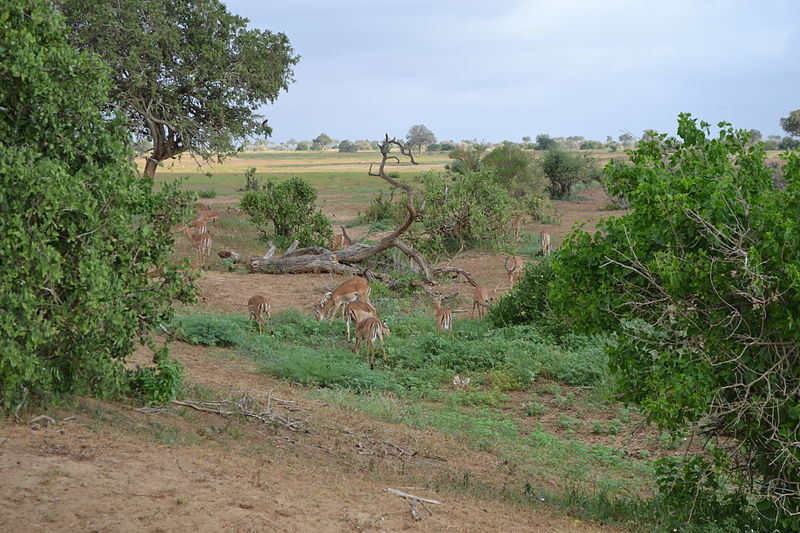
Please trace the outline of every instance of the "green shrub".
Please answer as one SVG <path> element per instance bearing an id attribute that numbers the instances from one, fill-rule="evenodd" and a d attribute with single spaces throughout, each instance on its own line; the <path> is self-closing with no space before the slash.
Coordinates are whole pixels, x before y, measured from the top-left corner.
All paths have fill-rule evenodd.
<path id="1" fill-rule="evenodd" d="M 213 189 L 209 189 L 207 190 L 202 190 L 198 191 L 198 197 L 203 198 L 214 198 L 217 196 L 217 192 Z"/>
<path id="2" fill-rule="evenodd" d="M 585 156 L 571 153 L 561 149 L 557 148 L 547 150 L 545 154 L 539 161 L 544 174 L 550 182 L 549 190 L 552 198 L 557 199 L 565 199 L 569 197 L 574 186 L 580 183 L 587 183 L 599 178 L 600 172 L 593 160 Z"/>
<path id="3" fill-rule="evenodd" d="M 163 349 L 154 356 L 155 367 L 147 367 L 128 371 L 130 388 L 135 394 L 143 399 L 147 405 L 162 405 L 168 403 L 177 396 L 181 388 L 183 367 L 178 360 L 169 360 L 167 350 Z"/>
<path id="4" fill-rule="evenodd" d="M 549 284 L 554 280 L 551 262 L 548 257 L 537 263 L 528 262 L 525 266 L 521 280 L 515 285 L 513 289 L 505 293 L 490 309 L 489 317 L 492 323 L 498 326 L 551 322 L 553 314 L 549 302 Z"/>
<path id="5" fill-rule="evenodd" d="M 329 246 L 333 238 L 333 232 L 329 221 L 320 211 L 316 211 L 317 191 L 303 179 L 294 177 L 279 183 L 268 181 L 262 191 L 248 191 L 240 202 L 241 210 L 249 216 L 265 240 L 270 236 L 269 226 L 274 227 L 274 237 L 278 245 L 287 246 L 295 239 L 301 242 L 301 246 Z"/>
<path id="6" fill-rule="evenodd" d="M 228 316 L 205 314 L 201 315 L 188 315 L 175 319 L 171 325 L 177 337 L 188 343 L 208 346 L 231 347 L 242 346 L 245 342 L 247 334 L 247 326 L 245 316 Z"/>
<path id="7" fill-rule="evenodd" d="M 504 188 L 498 184 L 492 169 L 485 169 L 480 171 L 451 174 L 436 172 L 428 172 L 419 178 L 422 187 L 426 208 L 420 213 L 421 221 L 410 228 L 405 238 L 424 251 L 441 251 L 457 248 L 463 243 L 472 246 L 495 246 L 507 237 L 512 200 Z"/>
<path id="8" fill-rule="evenodd" d="M 594 235 L 579 231 L 570 236 L 554 258 L 550 302 L 557 314 L 584 331 L 610 330 L 617 334 L 608 351 L 623 400 L 639 405 L 644 415 L 663 429 L 678 433 L 697 423 L 708 436 L 725 442 L 731 469 L 744 475 L 728 479 L 732 495 L 747 490 L 766 521 L 783 530 L 797 529 L 800 508 L 800 453 L 795 444 L 800 437 L 800 367 L 795 363 L 800 355 L 800 282 L 800 152 L 784 153 L 785 188 L 774 187 L 774 172 L 761 143 L 750 144 L 748 133 L 721 122 L 715 138 L 710 135 L 711 126 L 681 113 L 678 122 L 678 139 L 655 133 L 639 143 L 627 162 L 610 162 L 605 171 L 609 193 L 629 200 L 631 211 L 624 216 L 606 219 Z"/>

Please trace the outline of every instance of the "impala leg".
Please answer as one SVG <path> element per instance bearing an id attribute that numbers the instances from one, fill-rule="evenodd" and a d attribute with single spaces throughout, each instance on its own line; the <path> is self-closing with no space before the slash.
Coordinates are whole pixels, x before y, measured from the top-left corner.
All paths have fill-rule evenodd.
<path id="1" fill-rule="evenodd" d="M 329 322 L 332 323 L 339 309 L 342 305 L 342 303 L 339 303 L 337 302 L 330 317 Z"/>

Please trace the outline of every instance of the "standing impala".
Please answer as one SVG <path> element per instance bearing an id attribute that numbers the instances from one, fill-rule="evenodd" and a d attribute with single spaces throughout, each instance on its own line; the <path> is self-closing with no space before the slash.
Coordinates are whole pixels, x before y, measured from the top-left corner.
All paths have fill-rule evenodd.
<path id="1" fill-rule="evenodd" d="M 504 267 L 508 275 L 509 282 L 512 286 L 516 280 L 522 276 L 522 270 L 524 265 L 524 261 L 521 256 L 513 256 L 506 258 L 504 263 Z M 509 263 L 511 264 L 511 268 L 509 268 Z"/>
<path id="2" fill-rule="evenodd" d="M 511 219 L 511 223 L 513 231 L 514 239 L 519 240 L 520 239 L 521 227 L 523 216 L 519 215 Z"/>
<path id="3" fill-rule="evenodd" d="M 540 232 L 540 238 L 543 256 L 551 256 L 551 237 L 550 233 L 544 232 Z"/>
<path id="4" fill-rule="evenodd" d="M 200 269 L 205 269 L 205 261 L 206 257 L 210 262 L 212 241 L 212 235 L 208 233 L 197 234 L 191 229 L 184 224 L 173 229 L 176 231 L 183 231 L 185 235 L 190 241 L 195 249 L 197 258 L 197 264 Z"/>
<path id="5" fill-rule="evenodd" d="M 434 298 L 435 308 L 435 317 L 438 331 L 449 331 L 452 338 L 454 336 L 453 327 L 452 311 L 449 309 L 441 307 L 442 298 Z"/>
<path id="6" fill-rule="evenodd" d="M 365 319 L 370 317 L 377 318 L 378 317 L 374 308 L 371 304 L 360 301 L 355 301 L 346 304 L 344 308 L 345 321 L 347 333 L 348 345 L 351 341 L 350 328 L 352 322 L 355 326 Z"/>
<path id="7" fill-rule="evenodd" d="M 355 335 L 356 341 L 353 353 L 359 354 L 362 340 L 365 338 L 369 346 L 369 350 L 368 361 L 370 365 L 370 369 L 374 369 L 375 340 L 380 340 L 384 362 L 386 362 L 386 353 L 384 337 L 390 335 L 390 331 L 387 326 L 378 319 L 374 317 L 368 317 L 361 321 L 356 327 Z"/>
<path id="8" fill-rule="evenodd" d="M 474 318 L 476 307 L 478 311 L 478 317 L 481 318 L 485 315 L 486 311 L 489 309 L 489 305 L 492 300 L 488 294 L 488 289 L 484 286 L 476 286 L 473 291 L 473 297 L 472 318 Z"/>
<path id="9" fill-rule="evenodd" d="M 339 308 L 345 304 L 357 300 L 368 303 L 371 290 L 366 280 L 360 277 L 354 277 L 344 282 L 332 292 L 326 293 L 319 303 L 315 310 L 316 318 L 321 322 L 329 310 L 333 307 L 333 312 L 330 318 L 331 323 L 332 322 Z"/>
<path id="10" fill-rule="evenodd" d="M 261 294 L 254 294 L 249 300 L 247 304 L 250 316 L 250 319 L 257 323 L 259 331 L 259 333 L 263 333 L 263 328 L 265 325 L 265 321 L 262 315 L 266 314 L 269 319 L 270 331 L 272 335 L 273 329 L 271 314 L 271 307 L 267 298 Z"/>

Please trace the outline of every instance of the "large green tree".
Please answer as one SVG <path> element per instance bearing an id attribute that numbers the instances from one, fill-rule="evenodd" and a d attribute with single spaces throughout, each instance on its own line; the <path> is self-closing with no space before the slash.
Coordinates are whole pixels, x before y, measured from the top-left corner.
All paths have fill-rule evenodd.
<path id="1" fill-rule="evenodd" d="M 205 158 L 233 153 L 237 143 L 247 136 L 270 135 L 272 130 L 256 111 L 264 104 L 273 102 L 292 80 L 293 67 L 298 61 L 285 34 L 247 28 L 247 19 L 231 14 L 220 0 L 98 0 L 91 2 L 80 0 L 57 0 L 57 4 L 66 16 L 73 43 L 98 54 L 111 68 L 112 87 L 110 107 L 129 116 L 133 136 L 151 139 L 153 147 L 146 164 L 146 175 L 153 177 L 159 163 L 189 150 Z"/>
<path id="2" fill-rule="evenodd" d="M 126 390 L 128 380 L 122 362 L 133 350 L 137 336 L 145 340 L 152 327 L 170 318 L 172 298 L 186 299 L 192 293 L 185 272 L 168 261 L 173 241 L 170 228 L 184 212 L 179 208 L 189 200 L 169 186 L 154 193 L 152 178 L 139 178 L 132 162 L 124 120 L 109 116 L 106 105 L 110 83 L 107 67 L 94 56 L 77 50 L 66 42 L 68 31 L 62 18 L 46 0 L 9 0 L 0 7 L 0 130 L 0 310 L 0 406 L 11 410 L 32 401 L 46 401 L 62 394 L 79 393 L 109 394 Z M 158 278 L 147 275 L 160 268 Z"/>
<path id="3" fill-rule="evenodd" d="M 603 221 L 593 236 L 579 230 L 568 238 L 553 261 L 554 277 L 549 298 L 557 316 L 584 330 L 609 330 L 618 333 L 610 357 L 624 400 L 637 403 L 651 421 L 679 435 L 688 425 L 698 428 L 710 450 L 684 463 L 684 471 L 671 470 L 674 479 L 662 485 L 671 498 L 681 498 L 681 490 L 698 516 L 713 519 L 712 508 L 723 514 L 741 507 L 745 495 L 757 503 L 759 511 L 773 520 L 769 530 L 792 531 L 800 530 L 800 364 L 800 153 L 788 152 L 781 172 L 786 188 L 774 187 L 775 170 L 766 158 L 763 144 L 750 145 L 748 133 L 721 122 L 718 137 L 709 136 L 710 126 L 684 114 L 679 117 L 678 139 L 651 132 L 630 155 L 630 162 L 611 162 L 605 172 L 609 193 L 629 200 L 631 213 Z M 715 503 L 707 490 L 713 486 L 734 488 L 738 494 L 727 494 Z"/>

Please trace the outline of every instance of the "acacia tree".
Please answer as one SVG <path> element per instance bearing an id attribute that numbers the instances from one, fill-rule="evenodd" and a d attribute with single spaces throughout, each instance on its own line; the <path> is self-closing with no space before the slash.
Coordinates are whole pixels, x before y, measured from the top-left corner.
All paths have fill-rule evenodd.
<path id="1" fill-rule="evenodd" d="M 417 146 L 419 154 L 423 145 L 426 145 L 436 143 L 436 136 L 425 126 L 420 124 L 412 126 L 407 134 L 406 139 L 408 146 Z"/>
<path id="2" fill-rule="evenodd" d="M 112 85 L 109 108 L 121 111 L 130 118 L 129 126 L 134 136 L 151 139 L 154 148 L 147 159 L 145 173 L 152 178 L 159 163 L 189 150 L 205 159 L 236 152 L 235 143 L 249 136 L 270 135 L 272 130 L 255 111 L 261 106 L 275 101 L 281 89 L 287 90 L 297 61 L 286 34 L 247 28 L 247 19 L 231 14 L 220 0 L 99 0 L 88 3 L 82 0 L 58 0 L 57 4 L 65 15 L 72 32 L 71 39 L 78 48 L 93 50 L 111 67 Z"/>
<path id="3" fill-rule="evenodd" d="M 136 336 L 146 341 L 149 330 L 170 318 L 172 298 L 188 299 L 193 291 L 183 269 L 169 262 L 173 239 L 169 228 L 187 211 L 188 197 L 169 185 L 154 193 L 152 178 L 139 178 L 132 163 L 123 120 L 110 117 L 104 109 L 110 84 L 106 67 L 98 59 L 67 44 L 67 30 L 62 18 L 46 0 L 11 0 L 4 4 L 0 21 L 0 187 L 3 213 L 0 226 L 0 407 L 10 410 L 31 402 L 46 401 L 62 394 L 109 394 L 124 392 L 129 381 L 122 362 L 134 350 Z M 159 352 L 160 369 L 176 377 L 163 352 Z M 159 372 L 147 380 L 151 385 L 166 374 Z M 172 393 L 177 381 L 170 378 L 169 388 Z M 158 278 L 147 275 L 159 268 Z"/>
<path id="4" fill-rule="evenodd" d="M 790 112 L 789 117 L 784 117 L 780 119 L 780 124 L 783 129 L 790 135 L 795 136 L 800 136 L 800 109 Z"/>
<path id="5" fill-rule="evenodd" d="M 690 425 L 706 439 L 709 452 L 690 457 L 680 466 L 669 460 L 661 466 L 667 476 L 662 488 L 669 501 L 682 501 L 703 520 L 741 511 L 749 501 L 757 502 L 758 511 L 772 520 L 769 530 L 796 531 L 800 528 L 800 369 L 800 284 L 800 153 L 786 153 L 783 171 L 786 188 L 774 187 L 774 174 L 762 144 L 749 145 L 748 133 L 721 122 L 718 138 L 709 137 L 709 125 L 684 114 L 679 117 L 678 140 L 653 132 L 630 155 L 630 162 L 612 162 L 605 171 L 609 191 L 630 201 L 631 213 L 603 221 L 594 235 L 579 231 L 569 237 L 553 262 L 554 276 L 550 298 L 556 314 L 582 330 L 610 330 L 619 334 L 609 354 L 624 400 L 638 403 L 646 415 L 660 427 L 680 435 Z"/>

